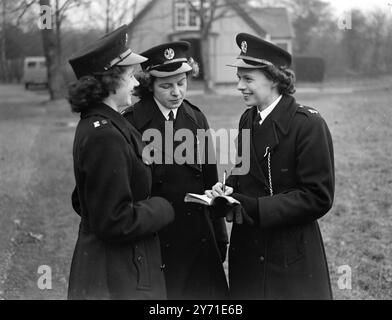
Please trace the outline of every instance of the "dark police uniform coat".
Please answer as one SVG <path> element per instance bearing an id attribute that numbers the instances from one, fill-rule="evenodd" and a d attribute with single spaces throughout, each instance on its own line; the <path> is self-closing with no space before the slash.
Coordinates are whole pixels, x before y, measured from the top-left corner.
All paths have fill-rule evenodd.
<path id="1" fill-rule="evenodd" d="M 140 134 L 118 113 L 104 104 L 100 104 L 82 113 L 75 135 L 73 155 L 76 186 L 73 196 L 73 207 L 81 217 L 79 233 L 73 257 L 69 282 L 69 299 L 166 299 L 166 293 L 164 277 L 162 267 L 159 239 L 156 232 L 173 220 L 175 211 L 167 200 L 157 197 L 151 197 L 151 168 L 142 158 L 143 147 Z"/>
<path id="2" fill-rule="evenodd" d="M 168 297 L 170 299 L 223 299 L 227 297 L 227 284 L 217 243 L 227 245 L 228 239 L 225 223 L 222 219 L 212 221 L 205 206 L 192 203 L 185 203 L 184 199 L 186 192 L 204 194 L 205 189 L 210 189 L 217 180 L 217 172 L 216 165 L 203 165 L 187 163 L 183 165 L 176 164 L 174 160 L 174 164 L 154 164 L 153 175 L 153 195 L 165 197 L 172 203 L 175 210 L 175 222 L 159 232 L 165 269 L 165 273 Z M 140 101 L 123 114 L 141 133 L 150 128 L 158 129 L 164 137 L 165 119 L 152 97 Z M 185 128 L 191 130 L 196 138 L 196 129 L 208 129 L 207 120 L 200 110 L 185 100 L 178 110 L 174 126 L 175 130 Z M 201 152 L 195 140 L 194 145 L 194 152 L 195 156 Z M 169 151 L 163 154 L 165 159 Z M 174 147 L 178 146 L 178 142 Z"/>
<path id="3" fill-rule="evenodd" d="M 285 95 L 272 112 L 260 126 L 255 120 L 257 113 L 257 107 L 249 108 L 241 117 L 239 129 L 251 129 L 250 173 L 242 176 L 231 176 L 227 183 L 235 188 L 235 192 L 257 198 L 258 210 L 253 216 L 254 225 L 247 223 L 233 225 L 229 251 L 229 278 L 231 299 L 328 299 L 332 298 L 328 269 L 322 239 L 317 220 L 329 211 L 332 205 L 334 194 L 334 164 L 333 147 L 330 132 L 325 122 L 318 112 L 311 108 L 300 106 L 293 97 Z M 238 148 L 242 150 L 240 133 Z M 273 197 L 270 190 L 270 177 L 272 183 Z"/>

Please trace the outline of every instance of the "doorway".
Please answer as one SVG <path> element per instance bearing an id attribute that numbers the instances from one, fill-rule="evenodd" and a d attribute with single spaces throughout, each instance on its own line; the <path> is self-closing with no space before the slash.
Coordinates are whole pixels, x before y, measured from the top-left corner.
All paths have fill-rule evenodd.
<path id="1" fill-rule="evenodd" d="M 183 38 L 182 41 L 186 41 L 190 43 L 191 45 L 191 47 L 189 51 L 189 55 L 194 58 L 194 59 L 199 65 L 200 72 L 199 73 L 198 77 L 194 78 L 197 80 L 203 80 L 204 78 L 203 67 L 201 55 L 201 48 L 200 39 L 194 38 Z"/>

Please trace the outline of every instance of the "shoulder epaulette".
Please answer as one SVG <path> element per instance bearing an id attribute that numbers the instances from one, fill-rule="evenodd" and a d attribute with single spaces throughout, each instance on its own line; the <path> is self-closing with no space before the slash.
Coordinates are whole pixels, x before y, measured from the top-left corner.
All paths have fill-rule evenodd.
<path id="1" fill-rule="evenodd" d="M 306 106 L 300 105 L 298 105 L 298 109 L 297 111 L 302 113 L 308 115 L 312 114 L 313 115 L 315 114 L 320 115 L 318 111 L 314 108 Z"/>
<path id="2" fill-rule="evenodd" d="M 102 129 L 112 127 L 110 120 L 104 118 L 99 116 L 94 116 L 90 118 L 91 126 L 95 129 Z"/>

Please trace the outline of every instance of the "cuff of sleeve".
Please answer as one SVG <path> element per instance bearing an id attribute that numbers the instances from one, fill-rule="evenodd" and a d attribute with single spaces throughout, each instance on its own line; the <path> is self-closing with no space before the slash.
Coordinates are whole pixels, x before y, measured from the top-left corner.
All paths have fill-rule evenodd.
<path id="1" fill-rule="evenodd" d="M 242 194 L 237 193 L 233 193 L 231 196 L 235 199 L 239 201 L 245 210 L 247 214 L 251 216 L 253 218 L 258 220 L 258 203 L 257 198 L 246 196 Z"/>

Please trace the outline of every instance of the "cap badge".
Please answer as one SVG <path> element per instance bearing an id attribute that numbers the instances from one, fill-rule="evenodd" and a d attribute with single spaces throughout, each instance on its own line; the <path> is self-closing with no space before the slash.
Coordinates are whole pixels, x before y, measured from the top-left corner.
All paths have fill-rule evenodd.
<path id="1" fill-rule="evenodd" d="M 171 60 L 175 57 L 175 53 L 173 49 L 171 48 L 169 48 L 165 50 L 164 55 L 167 60 Z"/>
<path id="2" fill-rule="evenodd" d="M 244 54 L 246 54 L 248 49 L 248 45 L 246 41 L 243 41 L 241 44 L 241 49 Z"/>

